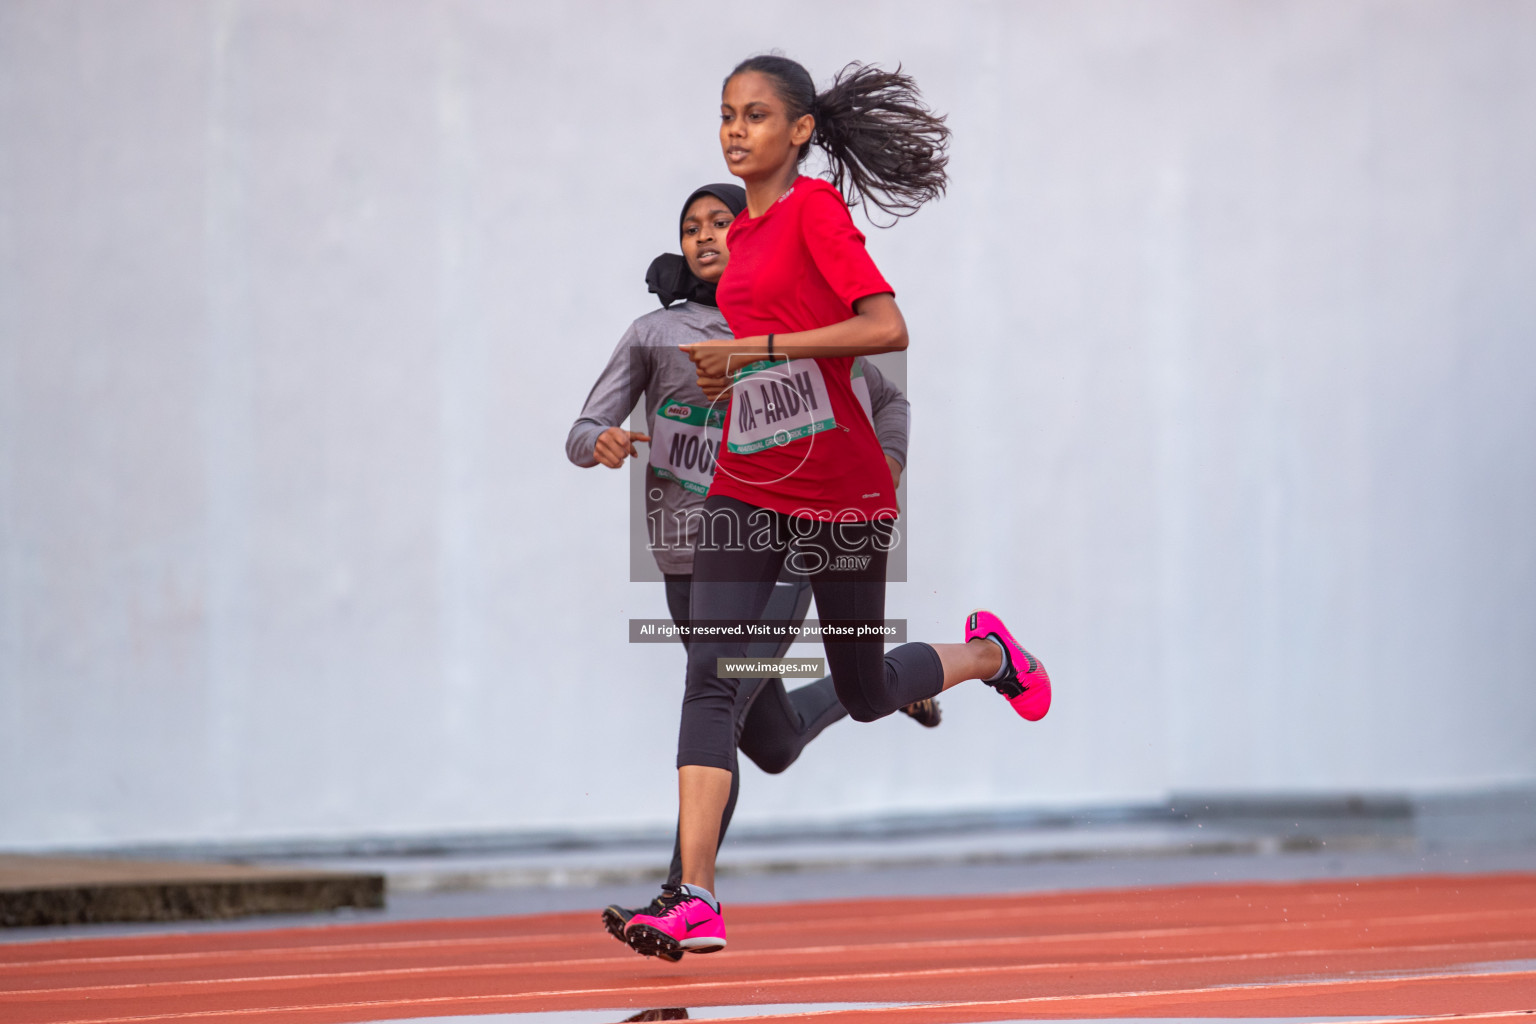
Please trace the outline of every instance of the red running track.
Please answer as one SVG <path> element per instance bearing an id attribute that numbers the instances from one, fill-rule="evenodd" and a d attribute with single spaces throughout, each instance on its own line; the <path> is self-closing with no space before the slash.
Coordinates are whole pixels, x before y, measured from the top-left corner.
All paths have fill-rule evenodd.
<path id="1" fill-rule="evenodd" d="M 0 946 L 0 1023 L 166 1021 L 313 1024 L 412 1017 L 613 1008 L 615 1021 L 644 1008 L 739 1005 L 751 1016 L 750 1004 L 880 1003 L 880 1007 L 816 1012 L 819 1024 L 940 1024 L 1032 1018 L 1198 1018 L 1334 1016 L 1536 1022 L 1536 873 L 1088 891 L 1024 895 L 898 899 L 727 907 L 730 949 L 673 965 L 632 954 L 601 930 L 596 909 L 583 913 L 38 942 Z"/>

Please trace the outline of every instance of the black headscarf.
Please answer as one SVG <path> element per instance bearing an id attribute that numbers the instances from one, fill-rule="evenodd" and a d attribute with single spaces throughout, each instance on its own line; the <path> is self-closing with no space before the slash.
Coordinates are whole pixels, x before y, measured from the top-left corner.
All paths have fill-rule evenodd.
<path id="1" fill-rule="evenodd" d="M 684 257 L 676 253 L 667 253 L 656 257 L 649 266 L 645 278 L 649 291 L 656 294 L 665 309 L 680 299 L 715 306 L 716 285 L 702 280 L 692 273 Z M 709 184 L 696 189 L 683 204 L 679 220 L 679 236 L 689 208 L 699 197 L 711 195 L 721 200 L 734 215 L 739 214 L 747 206 L 744 188 L 733 184 Z"/>

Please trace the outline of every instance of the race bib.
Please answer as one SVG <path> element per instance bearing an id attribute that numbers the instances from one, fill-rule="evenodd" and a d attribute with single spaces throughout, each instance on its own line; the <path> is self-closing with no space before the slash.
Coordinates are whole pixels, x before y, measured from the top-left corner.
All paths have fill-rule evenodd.
<path id="1" fill-rule="evenodd" d="M 673 481 L 692 493 L 703 495 L 707 493 L 713 478 L 715 463 L 721 441 L 724 419 L 724 409 L 690 405 L 674 400 L 667 400 L 657 409 L 649 449 L 650 468 L 656 476 Z"/>
<path id="2" fill-rule="evenodd" d="M 820 367 L 815 359 L 797 359 L 786 362 L 763 360 L 751 364 L 736 373 L 731 406 L 732 423 L 727 448 L 734 454 L 756 454 L 837 426 Z"/>

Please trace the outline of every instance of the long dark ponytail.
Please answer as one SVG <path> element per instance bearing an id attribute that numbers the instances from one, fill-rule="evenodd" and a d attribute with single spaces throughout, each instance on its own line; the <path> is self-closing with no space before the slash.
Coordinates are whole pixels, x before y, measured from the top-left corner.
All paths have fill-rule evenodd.
<path id="1" fill-rule="evenodd" d="M 944 116 L 935 114 L 924 103 L 913 79 L 900 71 L 888 72 L 877 66 L 855 62 L 844 66 L 826 91 L 818 95 L 808 71 L 799 63 L 779 55 L 759 55 L 740 62 L 725 81 L 752 70 L 771 78 L 792 122 L 809 113 L 817 123 L 811 140 L 801 147 L 800 159 L 804 159 L 813 143 L 826 151 L 832 183 L 852 205 L 862 205 L 868 214 L 870 205 L 895 218 L 910 216 L 924 203 L 945 194 L 949 133 Z"/>

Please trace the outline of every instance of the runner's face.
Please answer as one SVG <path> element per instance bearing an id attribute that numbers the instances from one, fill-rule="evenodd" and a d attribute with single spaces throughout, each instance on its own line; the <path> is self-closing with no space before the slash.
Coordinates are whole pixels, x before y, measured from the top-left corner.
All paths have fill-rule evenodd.
<path id="1" fill-rule="evenodd" d="M 814 126 L 814 119 L 808 114 L 792 121 L 770 78 L 758 72 L 748 71 L 735 76 L 726 83 L 722 96 L 720 140 L 728 168 L 735 175 L 749 181 L 778 174 L 798 163 L 799 147 L 810 139 Z"/>
<path id="2" fill-rule="evenodd" d="M 729 257 L 726 241 L 726 234 L 734 216 L 721 200 L 707 193 L 690 204 L 683 221 L 681 242 L 683 255 L 694 275 L 709 283 L 717 283 L 725 270 Z"/>

